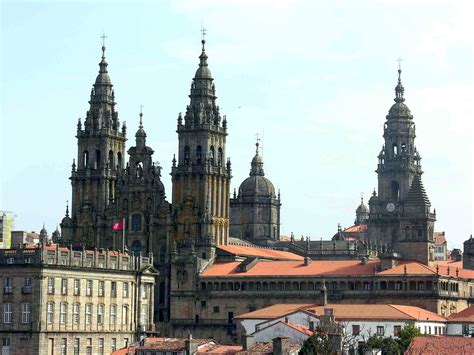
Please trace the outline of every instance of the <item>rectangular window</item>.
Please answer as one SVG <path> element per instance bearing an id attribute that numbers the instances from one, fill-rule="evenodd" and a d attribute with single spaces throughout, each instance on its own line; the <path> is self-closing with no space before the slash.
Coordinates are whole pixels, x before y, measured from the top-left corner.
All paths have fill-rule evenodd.
<path id="1" fill-rule="evenodd" d="M 49 302 L 47 305 L 47 322 L 48 324 L 52 324 L 54 321 L 54 304 L 53 302 Z"/>
<path id="2" fill-rule="evenodd" d="M 49 277 L 48 279 L 47 290 L 48 294 L 54 294 L 55 289 L 54 285 L 55 283 L 55 279 L 53 277 Z"/>
<path id="3" fill-rule="evenodd" d="M 148 286 L 149 285 L 145 284 L 144 285 L 143 284 L 141 288 L 142 292 L 142 296 L 141 294 L 142 299 L 146 299 L 148 295 Z"/>
<path id="4" fill-rule="evenodd" d="M 79 338 L 75 338 L 74 341 L 74 343 L 73 348 L 74 346 L 73 353 L 75 355 L 79 355 L 80 353 L 80 340 Z"/>
<path id="5" fill-rule="evenodd" d="M 67 355 L 67 338 L 62 338 L 61 341 L 60 351 L 61 355 Z"/>
<path id="6" fill-rule="evenodd" d="M 21 304 L 22 316 L 22 323 L 25 324 L 30 323 L 31 317 L 31 304 L 29 303 L 23 303 Z"/>
<path id="7" fill-rule="evenodd" d="M 398 336 L 398 335 L 401 330 L 401 326 L 397 325 L 398 326 L 394 326 L 394 335 L 397 336 Z"/>
<path id="8" fill-rule="evenodd" d="M 104 338 L 99 338 L 98 345 L 98 354 L 100 355 L 104 355 Z"/>
<path id="9" fill-rule="evenodd" d="M 79 303 L 75 303 L 74 305 L 73 303 L 73 324 L 78 325 L 80 322 L 80 305 Z"/>
<path id="10" fill-rule="evenodd" d="M 129 296 L 129 284 L 128 282 L 124 282 L 123 285 L 123 296 L 124 298 L 128 298 Z"/>
<path id="11" fill-rule="evenodd" d="M 13 285 L 12 278 L 7 277 L 7 278 L 4 279 L 4 294 L 9 294 L 13 292 Z"/>
<path id="12" fill-rule="evenodd" d="M 103 324 L 104 316 L 104 304 L 99 304 L 97 308 L 97 323 L 99 324 Z"/>
<path id="13" fill-rule="evenodd" d="M 89 325 L 90 323 L 91 325 L 92 313 L 92 304 L 86 304 L 85 313 L 85 323 Z"/>
<path id="14" fill-rule="evenodd" d="M 61 294 L 63 295 L 67 295 L 67 287 L 68 279 L 64 278 L 63 278 L 61 280 Z"/>
<path id="15" fill-rule="evenodd" d="M 103 295 L 104 297 L 104 281 L 99 281 L 98 286 L 98 296 L 102 297 Z"/>
<path id="16" fill-rule="evenodd" d="M 116 323 L 116 305 L 114 304 L 113 303 L 110 307 L 110 323 L 111 325 L 115 325 Z"/>
<path id="17" fill-rule="evenodd" d="M 74 295 L 80 295 L 80 279 L 74 279 L 74 292 L 73 290 Z"/>
<path id="18" fill-rule="evenodd" d="M 122 308 L 122 323 L 123 325 L 127 325 L 128 323 L 128 306 L 124 305 Z"/>
<path id="19" fill-rule="evenodd" d="M 124 347 L 128 347 L 129 339 L 128 338 L 124 338 Z"/>
<path id="20" fill-rule="evenodd" d="M 219 306 L 214 306 L 213 309 L 213 313 L 219 313 L 220 311 L 220 310 Z"/>
<path id="21" fill-rule="evenodd" d="M 93 280 L 87 280 L 86 283 L 86 296 L 90 296 L 92 295 L 93 285 Z"/>
<path id="22" fill-rule="evenodd" d="M 114 298 L 117 296 L 117 285 L 115 281 L 112 281 L 111 284 L 111 297 Z"/>
<path id="23" fill-rule="evenodd" d="M 88 338 L 87 340 L 87 344 L 86 353 L 88 355 L 92 355 L 92 338 Z"/>
<path id="24" fill-rule="evenodd" d="M 206 300 L 201 300 L 201 307 L 206 307 L 207 305 L 207 304 Z"/>
<path id="25" fill-rule="evenodd" d="M 402 288 L 402 283 L 400 282 L 396 282 L 395 285 L 395 290 L 401 290 Z"/>
<path id="26" fill-rule="evenodd" d="M 148 322 L 148 306 L 146 305 L 142 305 L 141 307 L 140 320 L 140 324 L 141 324 L 143 329 L 147 326 Z"/>
<path id="27" fill-rule="evenodd" d="M 12 304 L 10 303 L 4 303 L 4 318 L 3 322 L 6 324 L 8 324 L 12 323 Z"/>
<path id="28" fill-rule="evenodd" d="M 32 278 L 30 277 L 25 277 L 24 282 L 24 286 L 30 286 L 31 288 L 32 284 Z"/>
<path id="29" fill-rule="evenodd" d="M 111 350 L 112 352 L 116 351 L 117 341 L 117 339 L 116 338 L 112 338 L 111 341 Z"/>
<path id="30" fill-rule="evenodd" d="M 359 335 L 360 333 L 360 325 L 352 325 L 352 335 Z"/>
<path id="31" fill-rule="evenodd" d="M 62 324 L 66 324 L 67 322 L 67 303 L 61 303 L 60 306 L 60 323 Z"/>
<path id="32" fill-rule="evenodd" d="M 384 334 L 384 327 L 382 326 L 377 326 L 377 335 L 379 336 L 383 336 Z"/>

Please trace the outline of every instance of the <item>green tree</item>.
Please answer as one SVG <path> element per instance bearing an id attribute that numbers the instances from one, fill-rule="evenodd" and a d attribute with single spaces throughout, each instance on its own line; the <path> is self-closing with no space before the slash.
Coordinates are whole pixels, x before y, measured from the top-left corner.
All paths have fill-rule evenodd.
<path id="1" fill-rule="evenodd" d="M 397 336 L 398 337 L 397 341 L 399 345 L 402 352 L 405 352 L 412 341 L 414 337 L 419 336 L 422 334 L 420 332 L 415 326 L 411 325 L 407 325 L 400 330 Z"/>
<path id="2" fill-rule="evenodd" d="M 326 355 L 333 354 L 336 339 L 323 330 L 319 326 L 314 330 L 314 334 L 305 340 L 299 352 L 299 355 Z"/>

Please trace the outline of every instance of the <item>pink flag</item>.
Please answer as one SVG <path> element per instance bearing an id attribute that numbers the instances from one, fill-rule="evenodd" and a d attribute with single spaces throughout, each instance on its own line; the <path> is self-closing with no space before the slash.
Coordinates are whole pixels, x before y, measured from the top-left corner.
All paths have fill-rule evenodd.
<path id="1" fill-rule="evenodd" d="M 112 228 L 114 230 L 123 230 L 124 228 L 124 221 L 122 220 L 118 222 L 113 225 Z"/>

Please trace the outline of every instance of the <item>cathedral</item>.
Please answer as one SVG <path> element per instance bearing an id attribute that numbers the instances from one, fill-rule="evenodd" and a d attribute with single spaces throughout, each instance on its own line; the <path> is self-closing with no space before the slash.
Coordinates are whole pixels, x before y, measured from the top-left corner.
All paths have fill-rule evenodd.
<path id="1" fill-rule="evenodd" d="M 233 318 L 237 315 L 276 303 L 306 303 L 329 298 L 333 302 L 374 302 L 419 305 L 444 315 L 467 307 L 473 299 L 474 275 L 473 268 L 435 264 L 433 254 L 435 214 L 422 183 L 421 157 L 415 145 L 415 122 L 405 101 L 400 68 L 395 92 L 395 102 L 389 110 L 383 130 L 384 143 L 377 164 L 378 187 L 366 206 L 363 201 L 356 211 L 355 225 L 343 231 L 340 227 L 332 240 L 316 240 L 280 237 L 280 193 L 264 172 L 264 164 L 257 142 L 248 177 L 231 193 L 231 162 L 226 157 L 227 117 L 221 113 L 216 101 L 216 87 L 209 66 L 203 39 L 198 67 L 193 78 L 187 108 L 177 119 L 178 149 L 171 166 L 171 203 L 167 198 L 162 180 L 162 167 L 152 162 L 154 150 L 148 146 L 141 111 L 134 144 L 126 153 L 127 127 L 119 121 L 113 86 L 108 72 L 104 46 L 97 76 L 90 94 L 89 107 L 84 120 L 77 123 L 77 157 L 73 160 L 70 179 L 72 188 L 71 205 L 61 223 L 61 236 L 56 237 L 58 243 L 74 247 L 125 250 L 136 255 L 151 253 L 158 273 L 155 291 L 155 320 L 162 334 L 178 336 L 191 332 L 197 336 L 210 336 L 223 341 L 234 341 L 237 335 Z M 125 224 L 123 233 L 112 228 L 121 219 Z"/>

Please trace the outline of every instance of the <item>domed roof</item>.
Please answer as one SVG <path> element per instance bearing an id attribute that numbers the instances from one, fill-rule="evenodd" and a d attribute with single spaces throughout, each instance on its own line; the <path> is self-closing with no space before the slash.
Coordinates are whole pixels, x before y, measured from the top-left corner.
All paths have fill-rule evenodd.
<path id="1" fill-rule="evenodd" d="M 271 197 L 275 196 L 275 189 L 271 181 L 263 176 L 259 175 L 249 177 L 243 181 L 239 188 L 239 196 L 244 197 L 252 196 Z"/>
<path id="2" fill-rule="evenodd" d="M 256 143 L 256 154 L 252 160 L 251 165 L 250 176 L 242 182 L 239 188 L 239 196 L 242 197 L 252 196 L 271 197 L 275 196 L 275 188 L 270 180 L 264 177 L 263 163 L 263 159 L 259 154 L 259 145 L 260 144 Z"/>
<path id="3" fill-rule="evenodd" d="M 360 204 L 356 210 L 356 213 L 369 213 L 369 211 L 368 207 L 364 204 L 362 202 L 361 206 Z"/>
<path id="4" fill-rule="evenodd" d="M 397 103 L 393 104 L 389 111 L 388 117 L 398 117 L 413 118 L 413 117 L 410 110 L 406 104 L 402 102 L 395 102 Z"/>
<path id="5" fill-rule="evenodd" d="M 202 40 L 202 52 L 200 56 L 199 55 L 200 62 L 199 67 L 196 72 L 195 74 L 195 78 L 213 79 L 207 62 L 208 57 L 205 52 L 205 42 L 206 41 Z"/>

